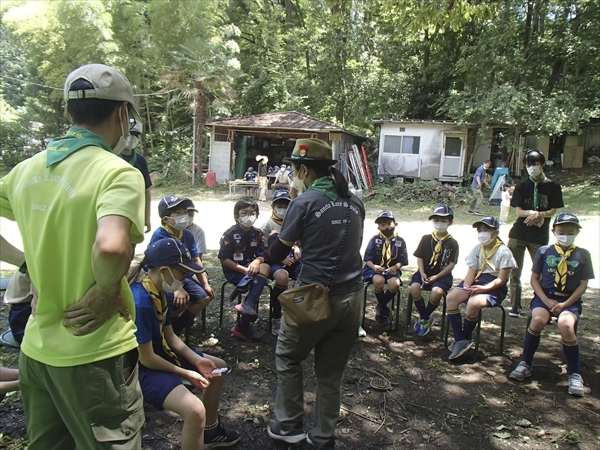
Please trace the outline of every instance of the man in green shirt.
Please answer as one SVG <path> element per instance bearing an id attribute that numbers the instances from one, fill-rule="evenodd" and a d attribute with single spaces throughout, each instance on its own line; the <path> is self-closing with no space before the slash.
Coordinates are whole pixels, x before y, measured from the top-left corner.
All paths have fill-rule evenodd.
<path id="1" fill-rule="evenodd" d="M 27 269 L 33 284 L 39 293 L 37 307 L 27 323 L 19 364 L 20 377 L 30 449 L 61 448 L 141 448 L 141 428 L 144 421 L 143 404 L 137 371 L 138 356 L 134 322 L 131 315 L 135 310 L 131 293 L 124 276 L 128 270 L 132 256 L 132 244 L 143 241 L 144 221 L 144 184 L 140 172 L 117 156 L 124 147 L 128 136 L 130 114 L 137 123 L 141 120 L 135 107 L 132 89 L 126 77 L 114 68 L 98 64 L 91 64 L 78 68 L 68 76 L 64 88 L 67 116 L 73 125 L 65 136 L 50 141 L 46 150 L 19 164 L 0 181 L 0 216 L 17 222 L 22 237 Z"/>

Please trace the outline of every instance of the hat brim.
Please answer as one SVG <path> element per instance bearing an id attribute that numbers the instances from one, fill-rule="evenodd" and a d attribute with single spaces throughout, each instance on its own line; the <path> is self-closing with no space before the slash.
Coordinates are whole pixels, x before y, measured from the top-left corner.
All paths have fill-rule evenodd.
<path id="1" fill-rule="evenodd" d="M 204 269 L 198 265 L 190 261 L 191 262 L 183 263 L 178 263 L 177 266 L 182 268 L 189 272 L 195 273 L 196 274 L 200 273 L 204 271 Z"/>
<path id="2" fill-rule="evenodd" d="M 477 228 L 479 224 L 483 224 L 487 226 L 495 229 L 499 229 L 499 227 L 496 227 L 485 222 L 481 220 L 476 222 L 472 225 L 473 228 Z"/>
<path id="3" fill-rule="evenodd" d="M 567 224 L 571 224 L 576 226 L 580 229 L 582 228 L 580 224 L 576 222 L 570 221 L 561 221 L 559 222 L 555 222 L 553 225 L 553 227 L 559 225 Z"/>
<path id="4" fill-rule="evenodd" d="M 276 202 L 284 200 L 288 202 L 288 203 L 292 201 L 292 199 L 290 198 L 284 197 L 280 197 L 282 198 L 274 199 L 271 204 L 272 205 L 276 203 Z"/>
<path id="5" fill-rule="evenodd" d="M 283 158 L 283 162 L 284 161 L 295 163 L 317 163 L 325 165 L 325 164 L 330 165 L 335 165 L 338 161 L 336 160 L 321 158 L 301 157 L 292 155 L 288 157 Z"/>
<path id="6" fill-rule="evenodd" d="M 187 209 L 189 212 L 190 210 L 195 212 L 198 213 L 199 211 L 194 207 L 188 206 Z"/>
<path id="7" fill-rule="evenodd" d="M 380 220 L 385 219 L 389 219 L 393 221 L 393 222 L 397 222 L 395 218 L 396 217 L 382 216 L 381 217 L 377 217 L 374 222 L 377 224 Z"/>

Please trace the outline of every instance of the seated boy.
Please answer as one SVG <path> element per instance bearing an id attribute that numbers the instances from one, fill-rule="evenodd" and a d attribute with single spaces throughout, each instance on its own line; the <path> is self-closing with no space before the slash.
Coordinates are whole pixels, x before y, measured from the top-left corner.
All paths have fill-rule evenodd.
<path id="1" fill-rule="evenodd" d="M 21 345 L 23 338 L 26 325 L 32 311 L 31 305 L 33 298 L 33 287 L 30 276 L 23 267 L 15 271 L 10 280 L 3 298 L 3 302 L 11 306 L 8 316 L 8 321 L 12 335 L 17 343 Z"/>
<path id="2" fill-rule="evenodd" d="M 452 328 L 455 340 L 451 348 L 450 360 L 456 359 L 466 353 L 472 346 L 471 335 L 477 324 L 479 312 L 485 307 L 495 306 L 501 304 L 507 293 L 507 278 L 511 268 L 516 267 L 516 263 L 510 250 L 499 238 L 499 224 L 497 219 L 491 216 L 486 216 L 473 224 L 473 228 L 477 228 L 479 244 L 474 247 L 466 258 L 468 269 L 465 279 L 447 295 L 447 314 L 449 322 Z M 458 305 L 468 301 L 463 326 Z"/>
<path id="3" fill-rule="evenodd" d="M 541 333 L 552 317 L 558 317 L 558 328 L 561 334 L 563 350 L 567 361 L 569 384 L 568 393 L 572 395 L 584 396 L 583 380 L 579 372 L 579 346 L 576 331 L 576 325 L 582 311 L 582 296 L 586 291 L 589 279 L 593 279 L 594 275 L 590 255 L 588 251 L 575 245 L 574 241 L 581 228 L 577 217 L 569 213 L 561 213 L 555 218 L 552 230 L 557 240 L 556 244 L 543 246 L 538 250 L 532 267 L 531 284 L 535 294 L 531 304 L 531 322 L 526 332 L 522 360 L 510 374 L 510 377 L 521 382 L 532 375 L 532 359 L 539 345 Z"/>
<path id="4" fill-rule="evenodd" d="M 187 208 L 190 224 L 187 228 L 193 234 L 195 243 L 196 243 L 199 258 L 202 262 L 202 257 L 206 252 L 206 244 L 205 233 L 202 227 L 194 222 L 195 213 L 198 212 L 193 202 L 190 201 L 191 204 Z"/>
<path id="5" fill-rule="evenodd" d="M 270 272 L 269 277 L 275 281 L 275 285 L 271 293 L 270 302 L 272 322 L 271 327 L 272 334 L 277 337 L 281 323 L 281 306 L 278 299 L 279 295 L 286 290 L 290 279 L 295 279 L 300 274 L 301 264 L 299 260 L 299 250 L 298 246 L 294 246 L 287 257 L 282 261 L 278 262 L 270 260 L 270 254 L 267 246 L 265 249 L 267 256 L 267 262 L 270 267 Z M 286 190 L 278 190 L 274 192 L 272 206 L 272 213 L 269 219 L 261 226 L 261 230 L 266 237 L 268 246 L 276 239 L 281 229 L 285 215 L 291 199 L 289 192 Z"/>
<path id="6" fill-rule="evenodd" d="M 238 432 L 225 429 L 218 416 L 218 406 L 225 377 L 213 373 L 214 369 L 227 367 L 223 360 L 191 349 L 174 333 L 171 324 L 170 306 L 166 300 L 165 291 L 173 292 L 189 272 L 200 273 L 204 270 L 190 260 L 188 251 L 180 241 L 170 238 L 166 238 L 149 245 L 145 252 L 144 263 L 148 270 L 147 275 L 139 282 L 135 282 L 131 287 L 136 309 L 135 313 L 136 335 L 139 346 L 139 378 L 144 400 L 158 409 L 164 408 L 179 414 L 184 421 L 181 439 L 181 449 L 227 447 L 236 443 L 240 437 Z M 187 380 L 193 386 L 204 390 L 202 401 L 184 386 L 182 379 Z"/>
<path id="7" fill-rule="evenodd" d="M 173 303 L 172 313 L 174 318 L 172 326 L 175 334 L 180 335 L 184 328 L 192 325 L 196 317 L 210 302 L 214 297 L 214 292 L 209 283 L 205 269 L 198 274 L 189 273 L 175 292 L 167 296 L 168 300 Z M 194 203 L 189 199 L 169 195 L 161 199 L 158 206 L 159 215 L 161 219 L 162 226 L 155 230 L 150 241 L 149 245 L 166 238 L 174 238 L 183 243 L 190 253 L 192 260 L 195 264 L 201 264 L 193 234 L 187 228 L 190 224 L 188 209 Z"/>
<path id="8" fill-rule="evenodd" d="M 244 301 L 234 308 L 241 314 L 239 321 L 231 330 L 232 334 L 242 340 L 259 341 L 263 338 L 262 334 L 254 330 L 252 322 L 256 321 L 258 314 L 258 302 L 264 286 L 267 282 L 270 270 L 269 265 L 265 263 L 265 252 L 262 231 L 253 226 L 259 214 L 258 204 L 252 198 L 243 198 L 234 204 L 234 217 L 236 224 L 229 228 L 222 236 L 220 240 L 220 249 L 218 255 L 226 280 L 236 286 L 229 299 L 232 300 L 242 293 L 248 292 Z"/>
<path id="9" fill-rule="evenodd" d="M 418 271 L 415 272 L 411 280 L 411 292 L 415 306 L 419 313 L 420 319 L 413 324 L 419 338 L 428 334 L 435 321 L 431 315 L 439 305 L 441 300 L 451 287 L 453 283 L 452 272 L 458 259 L 459 249 L 458 243 L 447 231 L 454 218 L 452 209 L 446 205 L 442 204 L 435 207 L 433 213 L 429 218 L 433 223 L 434 232 L 423 236 L 414 254 L 417 258 Z M 431 291 L 430 299 L 426 307 L 422 296 L 422 290 Z"/>
<path id="10" fill-rule="evenodd" d="M 367 282 L 372 281 L 377 302 L 375 320 L 382 325 L 384 331 L 390 331 L 392 327 L 390 319 L 390 310 L 387 305 L 395 296 L 401 285 L 401 267 L 408 264 L 407 250 L 405 241 L 395 231 L 397 223 L 391 210 L 380 211 L 375 221 L 380 232 L 370 240 L 365 251 L 363 273 L 363 279 Z M 364 330 L 359 329 L 359 335 L 364 335 Z M 388 290 L 384 293 L 384 287 L 387 282 Z"/>

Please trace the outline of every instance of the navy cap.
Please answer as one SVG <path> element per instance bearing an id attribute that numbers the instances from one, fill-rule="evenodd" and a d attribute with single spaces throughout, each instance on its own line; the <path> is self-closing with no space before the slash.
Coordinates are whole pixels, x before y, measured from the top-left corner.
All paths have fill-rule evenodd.
<path id="1" fill-rule="evenodd" d="M 187 210 L 189 211 L 191 210 L 196 212 L 197 214 L 198 210 L 195 207 L 194 203 L 190 200 L 190 204 L 187 206 Z"/>
<path id="2" fill-rule="evenodd" d="M 555 219 L 553 223 L 553 229 L 556 225 L 567 224 L 573 224 L 577 226 L 578 228 L 582 228 L 579 222 L 579 219 L 574 215 L 570 213 L 560 213 Z"/>
<path id="3" fill-rule="evenodd" d="M 189 250 L 178 240 L 171 238 L 166 238 L 159 240 L 148 246 L 145 252 L 145 259 L 149 268 L 164 266 L 178 266 L 187 271 L 198 273 L 204 271 L 200 266 L 192 262 Z"/>
<path id="4" fill-rule="evenodd" d="M 500 225 L 498 220 L 495 217 L 491 216 L 485 216 L 473 224 L 473 228 L 477 228 L 479 224 L 484 224 L 490 227 L 497 229 L 499 229 Z"/>
<path id="5" fill-rule="evenodd" d="M 444 217 L 448 217 L 449 216 L 453 221 L 454 216 L 452 208 L 444 204 L 440 204 L 435 207 L 433 211 L 432 215 L 429 216 L 428 220 L 432 219 L 436 216 Z"/>
<path id="6" fill-rule="evenodd" d="M 170 215 L 170 210 L 178 206 L 180 206 L 187 209 L 190 206 L 194 206 L 192 201 L 187 198 L 182 198 L 172 195 L 168 195 L 161 199 L 158 205 L 158 211 L 161 218 L 165 216 Z"/>
<path id="7" fill-rule="evenodd" d="M 280 189 L 280 190 L 275 191 L 273 195 L 273 200 L 272 204 L 279 200 L 286 200 L 290 203 L 292 199 L 288 191 L 284 189 Z"/>
<path id="8" fill-rule="evenodd" d="M 377 223 L 379 219 L 383 218 L 387 218 L 392 219 L 395 223 L 396 221 L 396 220 L 393 214 L 390 210 L 385 210 L 380 212 L 375 220 L 375 223 Z"/>

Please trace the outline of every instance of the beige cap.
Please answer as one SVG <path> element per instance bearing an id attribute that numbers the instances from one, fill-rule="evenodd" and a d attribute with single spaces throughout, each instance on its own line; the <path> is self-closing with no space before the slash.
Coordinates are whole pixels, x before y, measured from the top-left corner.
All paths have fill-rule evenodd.
<path id="1" fill-rule="evenodd" d="M 332 149 L 326 141 L 314 138 L 308 139 L 297 139 L 291 156 L 284 158 L 285 161 L 296 162 L 314 162 L 332 165 L 337 164 L 336 160 L 332 159 Z"/>
<path id="2" fill-rule="evenodd" d="M 90 64 L 80 67 L 69 74 L 65 82 L 64 89 L 64 100 L 67 102 L 72 99 L 96 98 L 105 100 L 122 101 L 128 102 L 130 111 L 136 122 L 141 123 L 141 118 L 136 108 L 132 89 L 129 80 L 119 71 L 112 67 L 101 64 Z M 84 79 L 94 86 L 94 89 L 70 91 L 73 82 L 80 79 Z"/>

